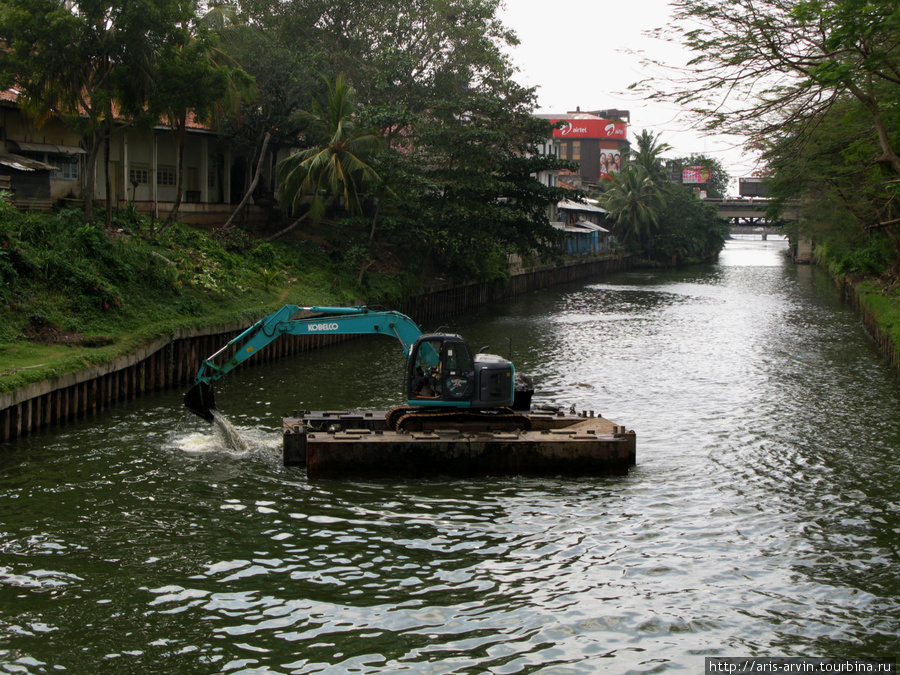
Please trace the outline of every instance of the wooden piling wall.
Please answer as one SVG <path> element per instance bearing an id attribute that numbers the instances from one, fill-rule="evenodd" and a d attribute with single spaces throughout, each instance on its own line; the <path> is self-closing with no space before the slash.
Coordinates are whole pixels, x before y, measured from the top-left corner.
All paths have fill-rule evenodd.
<path id="1" fill-rule="evenodd" d="M 844 301 L 849 303 L 858 313 L 868 334 L 876 344 L 884 357 L 893 368 L 900 369 L 900 352 L 897 345 L 888 333 L 884 331 L 877 321 L 864 305 L 860 298 L 856 286 L 846 278 L 834 280 L 841 291 Z"/>
<path id="2" fill-rule="evenodd" d="M 130 355 L 105 364 L 5 393 L 0 393 L 0 443 L 24 436 L 36 430 L 93 415 L 118 402 L 137 397 L 144 393 L 191 385 L 202 361 L 244 330 L 253 322 L 249 321 L 178 332 L 167 338 L 162 338 Z M 629 259 L 611 257 L 575 262 L 559 267 L 534 268 L 511 276 L 507 285 L 488 282 L 436 288 L 407 300 L 400 310 L 420 324 L 461 313 L 493 302 L 564 283 L 596 277 L 629 268 Z M 348 336 L 317 335 L 313 336 L 284 336 L 248 361 L 244 367 L 269 363 L 294 354 L 324 347 L 346 340 Z"/>

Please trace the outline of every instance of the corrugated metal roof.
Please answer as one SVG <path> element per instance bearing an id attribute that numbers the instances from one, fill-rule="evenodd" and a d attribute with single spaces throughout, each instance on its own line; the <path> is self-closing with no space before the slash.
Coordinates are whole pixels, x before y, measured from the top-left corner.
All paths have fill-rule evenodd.
<path id="1" fill-rule="evenodd" d="M 575 234 L 588 234 L 597 230 L 594 230 L 576 225 L 572 225 L 561 222 L 551 222 L 551 225 L 556 229 Z"/>
<path id="2" fill-rule="evenodd" d="M 606 228 L 594 223 L 588 221 L 580 220 L 573 225 L 590 231 L 595 231 L 603 233 L 609 233 L 610 231 Z"/>
<path id="3" fill-rule="evenodd" d="M 8 139 L 7 144 L 20 151 L 43 152 L 48 152 L 56 154 L 86 154 L 85 150 L 79 147 L 73 146 L 21 141 Z"/>
<path id="4" fill-rule="evenodd" d="M 595 213 L 607 213 L 607 211 L 600 207 L 588 204 L 576 202 L 571 200 L 564 200 L 557 203 L 557 208 L 572 211 L 581 211 Z"/>
<path id="5" fill-rule="evenodd" d="M 6 166 L 21 171 L 56 170 L 57 167 L 35 160 L 17 155 L 5 153 L 0 153 L 0 165 Z"/>

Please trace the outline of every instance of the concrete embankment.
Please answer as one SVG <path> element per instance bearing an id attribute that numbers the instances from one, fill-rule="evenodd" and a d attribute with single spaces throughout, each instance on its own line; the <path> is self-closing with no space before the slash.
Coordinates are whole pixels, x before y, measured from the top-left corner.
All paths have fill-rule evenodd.
<path id="1" fill-rule="evenodd" d="M 180 332 L 157 340 L 132 354 L 114 361 L 6 393 L 0 393 L 0 442 L 7 441 L 45 427 L 96 414 L 111 405 L 149 392 L 190 385 L 201 362 L 250 325 L 248 321 Z M 437 285 L 420 295 L 409 298 L 399 309 L 420 324 L 460 313 L 486 304 L 564 283 L 593 278 L 628 269 L 631 260 L 612 256 L 570 260 L 565 265 L 524 268 L 516 265 L 507 284 L 491 282 L 456 285 Z M 334 344 L 346 337 L 324 336 L 284 336 L 246 364 L 259 365 L 291 355 Z"/>

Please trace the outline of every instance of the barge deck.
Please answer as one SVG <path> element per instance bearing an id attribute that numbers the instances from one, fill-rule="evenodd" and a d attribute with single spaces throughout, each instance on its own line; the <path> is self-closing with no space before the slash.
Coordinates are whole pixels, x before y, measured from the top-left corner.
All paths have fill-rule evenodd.
<path id="1" fill-rule="evenodd" d="M 386 411 L 303 411 L 283 418 L 283 458 L 285 466 L 306 466 L 308 478 L 426 477 L 539 476 L 569 476 L 624 475 L 636 462 L 636 436 L 634 432 L 590 411 L 575 412 L 552 409 L 527 412 L 530 430 L 497 431 L 463 425 L 441 427 L 400 433 L 389 429 Z"/>

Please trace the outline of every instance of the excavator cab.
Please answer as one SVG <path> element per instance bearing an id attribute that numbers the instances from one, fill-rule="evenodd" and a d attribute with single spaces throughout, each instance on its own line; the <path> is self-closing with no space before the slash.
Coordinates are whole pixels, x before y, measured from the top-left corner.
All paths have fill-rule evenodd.
<path id="1" fill-rule="evenodd" d="M 473 359 L 468 346 L 458 335 L 428 335 L 422 337 L 413 345 L 409 369 L 409 399 L 411 403 L 422 401 L 466 401 L 470 399 L 471 388 L 474 377 Z"/>
<path id="2" fill-rule="evenodd" d="M 408 386 L 408 404 L 416 406 L 455 407 L 480 409 L 510 406 L 513 398 L 513 368 L 510 362 L 498 356 L 487 354 L 473 355 L 468 345 L 458 334 L 430 334 L 421 336 L 410 348 L 407 382 Z"/>

